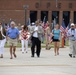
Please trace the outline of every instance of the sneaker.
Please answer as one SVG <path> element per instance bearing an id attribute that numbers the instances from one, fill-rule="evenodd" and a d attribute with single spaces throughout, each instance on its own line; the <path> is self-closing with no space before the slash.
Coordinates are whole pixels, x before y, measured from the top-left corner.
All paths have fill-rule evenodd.
<path id="1" fill-rule="evenodd" d="M 35 57 L 33 55 L 30 57 Z"/>
<path id="2" fill-rule="evenodd" d="M 26 53 L 28 53 L 27 50 Z"/>
<path id="3" fill-rule="evenodd" d="M 3 55 L 1 55 L 0 58 L 3 58 Z"/>
<path id="4" fill-rule="evenodd" d="M 24 52 L 21 53 L 24 54 Z"/>
<path id="5" fill-rule="evenodd" d="M 1 58 L 3 58 L 3 56 L 0 57 Z"/>
<path id="6" fill-rule="evenodd" d="M 10 57 L 10 59 L 13 59 L 13 57 Z"/>
<path id="7" fill-rule="evenodd" d="M 38 59 L 40 56 L 41 55 L 37 55 Z"/>
<path id="8" fill-rule="evenodd" d="M 72 57 L 72 54 L 69 54 L 70 57 Z"/>
<path id="9" fill-rule="evenodd" d="M 15 53 L 13 52 L 14 57 L 16 58 L 17 57 Z"/>
<path id="10" fill-rule="evenodd" d="M 75 58 L 75 56 L 72 57 Z"/>
<path id="11" fill-rule="evenodd" d="M 59 52 L 56 54 L 59 55 Z"/>

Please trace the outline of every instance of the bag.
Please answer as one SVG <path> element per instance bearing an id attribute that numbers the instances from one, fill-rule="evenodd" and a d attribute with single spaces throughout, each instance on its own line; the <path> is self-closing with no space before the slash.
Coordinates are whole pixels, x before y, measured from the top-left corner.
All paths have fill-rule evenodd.
<path id="1" fill-rule="evenodd" d="M 52 36 L 52 42 L 54 40 L 54 36 Z M 53 29 L 53 33 L 54 35 L 54 31 Z"/>
<path id="2" fill-rule="evenodd" d="M 54 36 L 52 36 L 52 42 L 54 40 Z"/>
<path id="3" fill-rule="evenodd" d="M 52 36 L 52 41 L 54 38 L 54 36 Z"/>

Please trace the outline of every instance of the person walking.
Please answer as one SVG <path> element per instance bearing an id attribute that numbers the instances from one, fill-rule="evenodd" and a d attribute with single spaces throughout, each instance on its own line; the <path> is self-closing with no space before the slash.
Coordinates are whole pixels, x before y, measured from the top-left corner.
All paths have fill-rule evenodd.
<path id="1" fill-rule="evenodd" d="M 21 31 L 21 38 L 22 36 L 21 40 L 22 48 L 22 53 L 24 53 L 24 49 L 26 49 L 26 54 L 28 51 L 28 38 L 29 40 L 28 34 L 29 36 L 28 27 L 25 25 L 24 25 Z"/>
<path id="2" fill-rule="evenodd" d="M 19 30 L 17 28 L 15 28 L 16 23 L 13 21 L 10 24 L 12 26 L 8 30 L 6 34 L 6 37 L 8 41 L 8 43 L 10 47 L 10 55 L 11 56 L 10 59 L 13 59 L 13 55 L 14 55 L 15 58 L 17 57 L 15 52 L 16 52 L 16 46 L 17 46 L 18 38 L 19 38 Z M 13 55 L 12 54 L 13 54 Z"/>
<path id="3" fill-rule="evenodd" d="M 49 23 L 48 26 L 46 29 L 45 37 L 46 39 L 46 50 L 50 50 L 51 46 L 50 47 L 51 37 L 51 29 Z"/>
<path id="4" fill-rule="evenodd" d="M 0 56 L 1 54 L 0 58 L 3 58 L 4 50 L 4 48 L 6 40 L 6 32 L 5 28 L 2 27 L 2 23 L 0 23 Z"/>
<path id="5" fill-rule="evenodd" d="M 75 58 L 76 52 L 76 29 L 74 23 L 71 23 L 71 28 L 68 30 L 67 35 L 69 39 L 69 44 L 70 52 L 69 56 Z"/>
<path id="6" fill-rule="evenodd" d="M 22 39 L 21 32 L 23 29 L 24 25 L 22 25 L 21 28 L 21 30 L 17 29 L 19 30 L 19 41 L 18 41 L 20 44 Z M 22 48 L 19 50 L 22 51 Z"/>
<path id="7" fill-rule="evenodd" d="M 53 39 L 54 44 L 54 48 L 55 56 L 58 55 L 59 55 L 59 47 L 60 43 L 58 42 L 60 42 L 60 38 L 61 32 L 59 28 L 59 25 L 57 23 L 52 31 Z"/>
<path id="8" fill-rule="evenodd" d="M 35 26 L 33 26 L 30 33 L 31 33 L 32 38 L 31 39 L 32 43 L 31 50 L 31 54 L 32 56 L 30 57 L 34 57 L 35 51 L 35 47 L 36 49 L 37 58 L 38 57 L 40 57 L 41 47 L 41 36 L 43 32 L 43 30 L 41 26 L 40 26 L 38 21 L 36 21 L 35 24 Z"/>

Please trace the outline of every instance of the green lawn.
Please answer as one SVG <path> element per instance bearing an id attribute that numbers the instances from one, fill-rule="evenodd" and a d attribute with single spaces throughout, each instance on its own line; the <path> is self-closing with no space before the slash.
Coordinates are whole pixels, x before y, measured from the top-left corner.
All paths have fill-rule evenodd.
<path id="1" fill-rule="evenodd" d="M 43 44 L 42 42 L 42 47 L 45 48 L 46 44 L 46 42 L 45 40 Z M 9 47 L 7 43 L 5 44 L 5 48 L 8 48 Z M 17 47 L 21 47 L 21 43 L 18 43 Z M 51 47 L 54 47 L 53 43 L 49 45 L 51 45 Z M 68 46 L 68 40 L 66 43 L 66 46 Z M 61 45 L 61 44 L 60 43 L 60 45 Z M 30 46 L 29 45 L 29 47 L 30 47 Z"/>

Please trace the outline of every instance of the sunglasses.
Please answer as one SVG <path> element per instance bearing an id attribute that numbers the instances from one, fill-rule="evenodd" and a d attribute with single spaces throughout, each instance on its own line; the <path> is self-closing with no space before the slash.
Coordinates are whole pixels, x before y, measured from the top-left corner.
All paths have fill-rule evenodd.
<path id="1" fill-rule="evenodd" d="M 75 26 L 70 26 L 73 27 Z"/>

